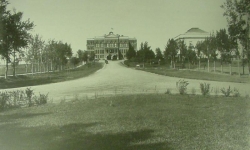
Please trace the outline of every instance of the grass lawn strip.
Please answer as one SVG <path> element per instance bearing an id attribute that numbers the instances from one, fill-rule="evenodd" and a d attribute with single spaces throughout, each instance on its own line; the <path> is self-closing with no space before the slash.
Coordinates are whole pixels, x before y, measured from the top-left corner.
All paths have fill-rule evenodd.
<path id="1" fill-rule="evenodd" d="M 14 88 L 19 87 L 31 86 L 38 85 L 53 83 L 59 82 L 76 79 L 87 76 L 93 73 L 102 68 L 104 64 L 102 63 L 95 63 L 90 66 L 86 65 L 80 67 L 72 70 L 67 70 L 58 72 L 46 73 L 30 75 L 25 75 L 14 77 L 9 77 L 6 81 L 4 78 L 0 78 L 0 89 Z"/>
<path id="2" fill-rule="evenodd" d="M 136 67 L 136 69 L 143 71 L 149 72 L 157 74 L 162 75 L 173 77 L 185 78 L 190 79 L 206 80 L 213 81 L 229 82 L 244 83 L 250 83 L 250 79 L 248 74 L 239 76 L 240 75 L 234 75 L 224 74 L 226 73 L 221 74 L 217 72 L 216 73 L 212 72 L 214 71 L 208 72 L 205 70 L 202 71 L 190 69 L 179 69 L 181 70 L 175 69 L 170 69 L 165 66 L 151 65 L 147 64 L 145 67 L 145 68 L 140 67 Z M 126 66 L 128 65 L 132 67 L 133 68 L 138 63 L 132 62 L 126 62 L 124 63 Z"/>
<path id="3" fill-rule="evenodd" d="M 22 148 L 27 150 L 32 149 L 60 150 L 77 149 L 86 149 L 90 150 L 95 149 L 113 150 L 122 149 L 129 150 L 162 149 L 218 149 L 222 150 L 235 149 L 250 149 L 249 140 L 249 116 L 250 118 L 249 105 L 249 99 L 242 98 L 208 97 L 188 95 L 183 96 L 179 95 L 170 95 L 150 94 L 148 95 L 141 95 L 119 96 L 107 97 L 88 100 L 84 99 L 78 102 L 67 102 L 59 104 L 48 104 L 43 106 L 13 110 L 0 113 L 0 144 L 1 148 L 15 150 Z"/>

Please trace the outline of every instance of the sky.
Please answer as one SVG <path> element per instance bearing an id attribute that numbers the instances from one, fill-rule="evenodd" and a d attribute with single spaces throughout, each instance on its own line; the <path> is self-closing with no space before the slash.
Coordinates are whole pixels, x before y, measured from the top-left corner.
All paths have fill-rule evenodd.
<path id="1" fill-rule="evenodd" d="M 226 19 L 223 15 L 224 10 L 220 6 L 227 0 L 8 0 L 10 3 L 8 7 L 9 10 L 15 9 L 19 11 L 23 12 L 23 20 L 29 19 L 34 22 L 35 26 L 31 33 L 34 34 L 39 34 L 46 41 L 53 39 L 71 44 L 72 49 L 75 55 L 77 50 L 86 50 L 86 39 L 98 36 L 102 36 L 112 31 L 116 34 L 128 36 L 132 38 L 136 38 L 138 47 L 139 47 L 141 42 L 147 41 L 149 46 L 154 50 L 159 47 L 163 51 L 167 43 L 168 39 L 173 38 L 184 33 L 191 28 L 196 27 L 208 32 L 214 32 L 223 28 L 227 28 L 227 23 Z"/>

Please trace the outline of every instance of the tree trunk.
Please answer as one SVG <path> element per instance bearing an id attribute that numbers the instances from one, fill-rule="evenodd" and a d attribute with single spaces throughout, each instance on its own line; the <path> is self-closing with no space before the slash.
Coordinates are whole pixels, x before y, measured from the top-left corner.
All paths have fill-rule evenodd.
<path id="1" fill-rule="evenodd" d="M 221 73 L 223 73 L 223 65 L 221 63 Z"/>
<path id="2" fill-rule="evenodd" d="M 188 58 L 189 68 L 190 70 L 190 60 Z"/>
<path id="3" fill-rule="evenodd" d="M 202 58 L 199 58 L 199 71 L 200 69 L 200 59 Z"/>
<path id="4" fill-rule="evenodd" d="M 238 58 L 238 74 L 240 77 L 240 60 Z"/>
<path id="5" fill-rule="evenodd" d="M 229 63 L 230 71 L 230 75 L 232 75 L 232 67 L 231 63 Z"/>
<path id="6" fill-rule="evenodd" d="M 5 79 L 9 78 L 8 77 L 8 60 L 6 60 L 6 64 L 5 73 Z"/>
<path id="7" fill-rule="evenodd" d="M 209 59 L 208 57 L 208 72 L 210 72 Z"/>
<path id="8" fill-rule="evenodd" d="M 54 73 L 53 65 L 53 62 L 51 60 L 51 69 Z"/>
<path id="9" fill-rule="evenodd" d="M 32 61 L 31 68 L 32 76 L 34 73 L 34 63 Z"/>
<path id="10" fill-rule="evenodd" d="M 16 69 L 15 64 L 16 60 L 15 53 L 15 47 L 14 50 L 14 56 L 13 69 L 13 77 L 15 77 L 16 73 Z"/>
<path id="11" fill-rule="evenodd" d="M 174 68 L 175 70 L 175 59 L 173 57 Z"/>
<path id="12" fill-rule="evenodd" d="M 216 72 L 215 59 L 214 61 L 214 72 Z"/>
<path id="13" fill-rule="evenodd" d="M 250 65 L 248 61 L 248 70 L 249 72 L 248 73 L 250 77 Z"/>
<path id="14" fill-rule="evenodd" d="M 37 64 L 37 72 L 41 72 L 40 69 L 40 61 L 38 59 Z"/>
<path id="15" fill-rule="evenodd" d="M 171 68 L 173 68 L 173 62 L 171 57 Z"/>
<path id="16" fill-rule="evenodd" d="M 26 62 L 25 66 L 26 64 L 26 74 L 28 71 L 28 64 Z"/>

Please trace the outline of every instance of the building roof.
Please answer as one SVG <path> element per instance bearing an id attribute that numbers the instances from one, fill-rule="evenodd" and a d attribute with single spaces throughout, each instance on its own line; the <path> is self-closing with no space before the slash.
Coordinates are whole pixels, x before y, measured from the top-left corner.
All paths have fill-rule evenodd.
<path id="1" fill-rule="evenodd" d="M 189 29 L 186 33 L 207 33 L 207 32 L 202 30 L 198 28 L 193 28 Z"/>
<path id="2" fill-rule="evenodd" d="M 112 32 L 108 32 L 110 33 L 106 35 L 106 34 L 102 36 L 95 36 L 97 37 L 87 39 L 88 41 L 95 40 L 104 40 L 105 39 L 118 40 L 118 36 L 120 40 L 136 40 L 136 38 L 130 38 L 127 36 L 115 34 Z"/>
<path id="3" fill-rule="evenodd" d="M 195 38 L 200 39 L 198 38 L 205 39 L 207 36 L 208 38 L 210 34 L 207 32 L 198 28 L 193 28 L 189 29 L 186 33 L 182 34 L 179 35 L 174 38 L 174 40 L 183 39 L 188 39 Z"/>

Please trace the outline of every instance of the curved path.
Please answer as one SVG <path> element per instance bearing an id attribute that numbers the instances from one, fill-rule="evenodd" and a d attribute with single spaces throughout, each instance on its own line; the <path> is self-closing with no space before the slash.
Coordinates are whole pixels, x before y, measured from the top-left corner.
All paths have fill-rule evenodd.
<path id="1" fill-rule="evenodd" d="M 49 93 L 49 97 L 53 98 L 53 102 L 59 102 L 64 99 L 69 99 L 76 96 L 81 97 L 87 97 L 89 98 L 95 96 L 114 94 L 120 94 L 143 93 L 155 92 L 164 93 L 167 88 L 172 89 L 172 93 L 176 93 L 176 82 L 181 78 L 169 77 L 155 74 L 137 70 L 123 66 L 119 61 L 110 61 L 109 64 L 105 65 L 102 69 L 91 75 L 90 76 L 79 79 L 57 83 L 50 84 L 44 85 L 34 86 L 30 87 L 35 90 L 36 93 Z M 216 87 L 218 88 L 231 86 L 237 88 L 243 96 L 250 93 L 250 84 L 242 83 L 219 82 L 215 81 L 206 81 L 200 80 L 186 79 L 189 83 L 188 88 L 188 92 L 191 92 L 191 89 L 196 88 L 196 93 L 200 93 L 199 84 L 202 82 L 210 83 L 212 87 Z M 16 88 L 19 89 L 25 89 L 24 87 L 22 88 Z M 7 90 L 13 90 L 12 88 Z"/>

